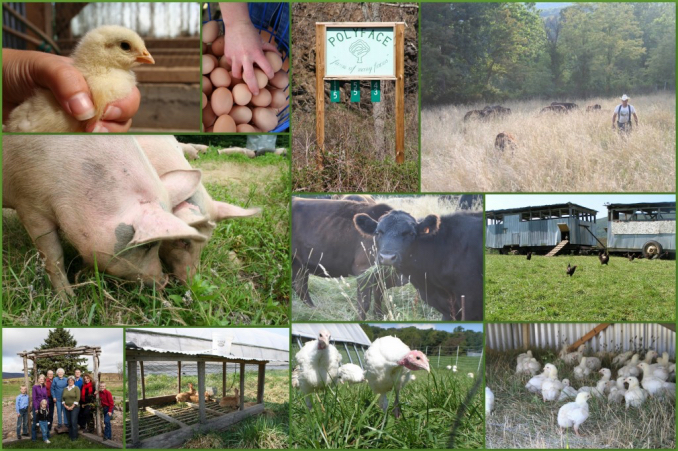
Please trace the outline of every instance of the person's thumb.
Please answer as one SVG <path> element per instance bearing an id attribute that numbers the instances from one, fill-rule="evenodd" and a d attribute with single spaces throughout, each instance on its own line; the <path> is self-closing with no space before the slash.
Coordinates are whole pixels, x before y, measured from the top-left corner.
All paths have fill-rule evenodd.
<path id="1" fill-rule="evenodd" d="M 82 121 L 90 119 L 95 116 L 96 112 L 94 105 L 91 99 L 89 89 L 83 76 L 78 69 L 73 66 L 65 59 L 50 61 L 43 59 L 35 65 L 34 78 L 37 84 L 49 89 L 63 108 L 67 112 L 73 116 L 78 120 Z"/>

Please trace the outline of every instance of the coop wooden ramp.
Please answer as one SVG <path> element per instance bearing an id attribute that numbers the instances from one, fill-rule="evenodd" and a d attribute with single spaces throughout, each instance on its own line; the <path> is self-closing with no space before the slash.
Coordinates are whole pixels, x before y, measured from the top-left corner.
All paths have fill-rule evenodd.
<path id="1" fill-rule="evenodd" d="M 546 253 L 546 257 L 551 257 L 556 255 L 570 242 L 567 240 L 562 240 L 559 244 L 554 247 L 547 255 Z"/>

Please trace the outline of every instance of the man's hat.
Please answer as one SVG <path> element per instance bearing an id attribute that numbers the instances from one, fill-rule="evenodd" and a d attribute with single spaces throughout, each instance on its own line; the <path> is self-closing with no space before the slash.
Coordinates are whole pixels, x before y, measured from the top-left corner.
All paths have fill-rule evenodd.
<path id="1" fill-rule="evenodd" d="M 631 99 L 625 94 L 623 94 L 621 98 L 622 101 L 625 101 Z"/>

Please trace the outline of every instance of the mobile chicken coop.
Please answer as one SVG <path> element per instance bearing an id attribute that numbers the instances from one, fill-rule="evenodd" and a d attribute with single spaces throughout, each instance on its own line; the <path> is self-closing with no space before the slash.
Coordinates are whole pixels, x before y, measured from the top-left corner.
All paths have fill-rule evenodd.
<path id="1" fill-rule="evenodd" d="M 265 377 L 272 367 L 289 373 L 289 341 L 263 329 L 224 329 L 216 333 L 212 330 L 188 329 L 128 329 L 126 333 L 127 405 L 126 439 L 128 448 L 166 448 L 179 447 L 196 433 L 222 430 L 249 417 L 263 412 Z M 186 392 L 189 382 L 197 387 L 190 401 L 178 401 L 177 394 Z M 230 403 L 221 403 L 219 398 L 230 398 Z"/>
<path id="2" fill-rule="evenodd" d="M 596 222 L 597 211 L 574 203 L 559 204 L 486 211 L 486 248 L 499 250 L 502 254 L 514 251 L 522 254 L 532 252 L 554 256 L 560 253 L 592 249 L 599 243 L 592 229 Z"/>
<path id="3" fill-rule="evenodd" d="M 676 248 L 676 202 L 671 202 L 649 203 L 619 204 L 607 204 L 608 212 L 607 245 L 609 252 L 641 252 L 645 258 L 656 258 L 670 255 L 675 258 Z"/>

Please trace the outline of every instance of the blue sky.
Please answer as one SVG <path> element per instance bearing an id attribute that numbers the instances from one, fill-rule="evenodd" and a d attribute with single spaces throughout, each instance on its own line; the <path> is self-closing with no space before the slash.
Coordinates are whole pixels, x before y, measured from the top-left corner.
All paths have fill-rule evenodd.
<path id="1" fill-rule="evenodd" d="M 633 194 L 553 194 L 537 195 L 523 194 L 517 195 L 513 194 L 507 195 L 501 194 L 499 195 L 486 195 L 486 210 L 492 210 L 505 209 L 529 206 L 536 206 L 572 202 L 598 211 L 597 218 L 603 218 L 607 217 L 607 208 L 603 205 L 606 203 L 626 203 L 651 202 L 675 202 L 675 195 Z"/>
<path id="2" fill-rule="evenodd" d="M 386 329 L 391 328 L 404 328 L 414 326 L 423 329 L 432 329 L 451 332 L 458 326 L 462 326 L 466 330 L 470 330 L 478 332 L 483 332 L 483 323 L 368 323 L 369 325 Z"/>

